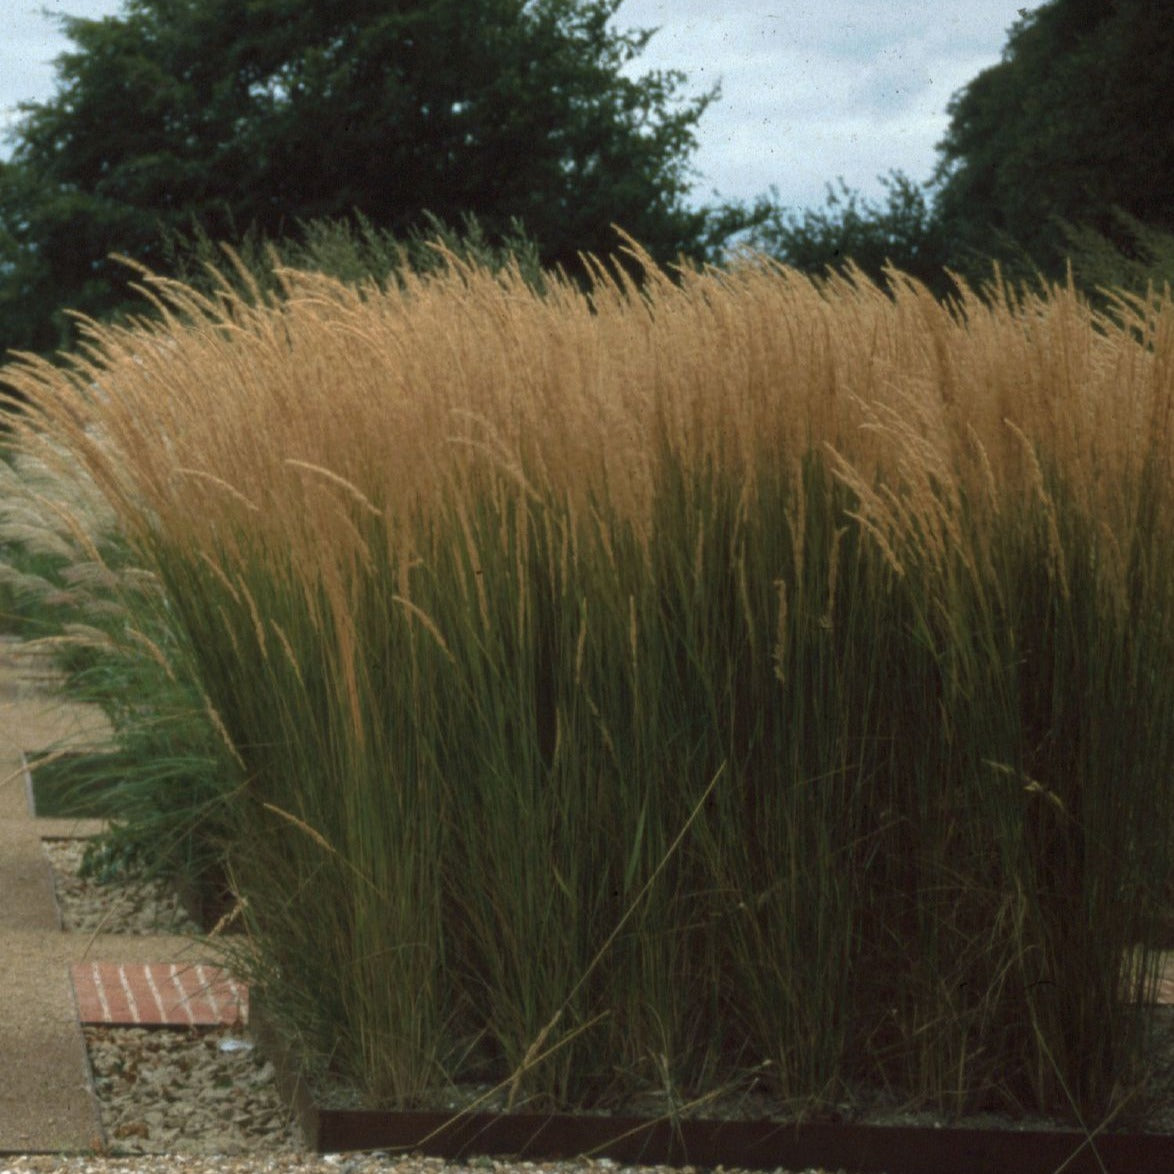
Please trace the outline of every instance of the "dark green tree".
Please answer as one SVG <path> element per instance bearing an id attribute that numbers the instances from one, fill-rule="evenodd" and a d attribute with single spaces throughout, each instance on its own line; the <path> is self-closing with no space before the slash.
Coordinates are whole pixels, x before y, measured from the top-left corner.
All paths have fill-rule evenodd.
<path id="1" fill-rule="evenodd" d="M 844 271 L 850 262 L 872 280 L 883 283 L 885 267 L 892 266 L 920 280 L 936 292 L 945 293 L 951 284 L 944 268 L 947 260 L 946 244 L 936 220 L 930 194 L 904 174 L 896 170 L 880 180 L 886 195 L 880 203 L 866 199 L 840 179 L 837 190 L 829 184 L 824 208 L 794 211 L 774 204 L 746 234 L 745 243 L 807 273 L 818 276 L 830 271 Z"/>
<path id="2" fill-rule="evenodd" d="M 703 254 L 722 215 L 687 206 L 695 126 L 717 91 L 683 98 L 683 74 L 651 71 L 633 80 L 625 71 L 653 34 L 648 30 L 617 31 L 610 22 L 623 0 L 246 0 L 127 0 L 121 15 L 100 20 L 61 18 L 74 47 L 58 59 L 58 90 L 49 102 L 23 105 L 10 162 L 0 168 L 0 342 L 43 351 L 62 342 L 62 304 L 102 316 L 118 308 L 126 277 L 107 257 L 115 251 L 163 268 L 163 238 L 198 227 L 212 239 L 239 239 L 246 230 L 276 240 L 303 222 L 361 214 L 381 230 L 405 235 L 420 225 L 424 212 L 454 226 L 473 215 L 491 240 L 521 227 L 538 245 L 543 263 L 574 267 L 579 251 L 612 252 L 617 242 L 610 225 L 620 224 L 662 261 Z"/>
<path id="3" fill-rule="evenodd" d="M 1145 296 L 1151 290 L 1159 295 L 1168 287 L 1174 290 L 1174 232 L 1152 228 L 1115 209 L 1113 239 L 1091 228 L 1066 225 L 1067 249 L 1075 279 L 1095 297 L 1110 290 Z"/>
<path id="4" fill-rule="evenodd" d="M 1011 261 L 1021 275 L 1034 267 L 1050 277 L 1062 274 L 1073 228 L 1093 231 L 1127 251 L 1131 248 L 1130 220 L 1166 232 L 1174 227 L 1174 25 L 1168 0 L 1051 0 L 1013 24 L 1000 62 L 981 73 L 951 100 L 949 129 L 939 148 L 937 211 L 954 250 L 973 261 L 992 254 Z"/>
<path id="5" fill-rule="evenodd" d="M 951 100 L 949 129 L 939 148 L 939 164 L 929 185 L 919 186 L 898 171 L 889 174 L 884 200 L 871 202 L 843 184 L 830 188 L 824 208 L 796 210 L 772 206 L 747 241 L 810 273 L 842 268 L 849 259 L 875 279 L 887 262 L 917 277 L 940 294 L 953 288 L 946 268 L 982 285 L 992 278 L 992 260 L 999 260 L 1004 278 L 1015 282 L 1062 278 L 1071 259 L 1077 283 L 1092 292 L 1099 283 L 1143 289 L 1148 280 L 1168 280 L 1167 241 L 1174 228 L 1174 25 L 1166 0 L 1051 0 L 1012 25 L 1000 63 L 982 72 Z"/>

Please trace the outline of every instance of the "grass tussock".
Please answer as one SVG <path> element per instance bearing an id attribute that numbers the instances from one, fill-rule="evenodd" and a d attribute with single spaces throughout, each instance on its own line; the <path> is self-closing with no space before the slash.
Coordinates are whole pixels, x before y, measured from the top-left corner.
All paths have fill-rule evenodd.
<path id="1" fill-rule="evenodd" d="M 895 274 L 887 293 L 858 278 L 816 283 L 763 260 L 671 278 L 646 266 L 641 286 L 603 266 L 588 293 L 551 278 L 540 293 L 514 268 L 494 273 L 455 259 L 390 291 L 284 270 L 279 293 L 207 295 L 145 276 L 162 321 L 88 330 L 85 350 L 66 371 L 30 359 L 5 373 L 28 405 L 19 431 L 27 452 L 90 478 L 167 602 L 163 612 L 244 780 L 222 797 L 228 867 L 247 903 L 264 997 L 314 1053 L 385 1105 L 419 1104 L 454 1082 L 501 1081 L 513 1106 L 612 1104 L 654 1092 L 669 1111 L 754 1087 L 806 1110 L 840 1102 L 865 1086 L 954 1112 L 986 1106 L 1109 1115 L 1136 1103 L 1146 1017 L 1170 893 L 1174 767 L 1173 305 L 1125 301 L 1097 316 L 1069 288 L 1022 299 L 963 290 L 949 307 Z"/>
<path id="2" fill-rule="evenodd" d="M 87 847 L 85 866 L 99 876 L 115 876 L 128 870 L 172 878 L 191 888 L 213 888 L 223 880 L 222 798 L 232 787 L 236 765 L 227 746 L 209 721 L 206 701 L 157 576 L 138 559 L 118 531 L 118 521 L 83 470 L 63 451 L 47 443 L 48 463 L 27 453 L 8 454 L 0 463 L 0 628 L 20 635 L 56 669 L 55 680 L 71 699 L 99 708 L 110 722 L 111 736 L 86 750 L 28 746 L 35 790 L 44 783 L 44 799 L 75 815 L 89 812 L 110 820 L 110 831 Z"/>

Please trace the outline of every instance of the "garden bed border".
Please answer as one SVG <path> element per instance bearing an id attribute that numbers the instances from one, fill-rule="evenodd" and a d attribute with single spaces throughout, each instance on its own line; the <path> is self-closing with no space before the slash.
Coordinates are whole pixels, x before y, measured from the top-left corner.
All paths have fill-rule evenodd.
<path id="1" fill-rule="evenodd" d="M 250 1031 L 276 1070 L 278 1088 L 299 1124 L 307 1149 L 318 1154 L 370 1150 L 397 1151 L 457 1161 L 479 1156 L 531 1161 L 565 1161 L 583 1157 L 608 1158 L 621 1164 L 758 1170 L 840 1168 L 855 1174 L 999 1174 L 1150 1174 L 1161 1169 L 1174 1170 L 1174 1133 L 1082 1133 L 1076 1130 L 993 1129 L 812 1122 L 737 1121 L 586 1115 L 332 1109 L 316 1105 L 291 1050 L 254 1000 L 250 1010 Z"/>

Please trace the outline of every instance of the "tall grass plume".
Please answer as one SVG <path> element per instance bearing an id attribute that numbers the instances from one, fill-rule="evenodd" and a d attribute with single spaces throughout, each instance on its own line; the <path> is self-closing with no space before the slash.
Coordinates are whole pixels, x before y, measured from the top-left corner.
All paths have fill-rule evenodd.
<path id="1" fill-rule="evenodd" d="M 717 1090 L 765 1093 L 805 1112 L 879 1091 L 955 1113 L 984 1107 L 1109 1115 L 1145 1081 L 1145 1031 L 1170 896 L 1174 769 L 1173 304 L 1125 299 L 1097 314 L 1069 287 L 1038 297 L 962 288 L 948 305 L 895 273 L 884 292 L 858 275 L 818 283 L 765 260 L 666 275 L 631 248 L 639 282 L 603 265 L 587 292 L 550 276 L 539 289 L 514 266 L 494 272 L 459 259 L 390 288 L 283 269 L 277 293 L 208 295 L 144 274 L 161 316 L 125 327 L 87 325 L 85 349 L 65 368 L 28 358 L 5 372 L 26 405 L 18 428 L 25 451 L 83 467 L 167 601 L 166 613 L 243 771 L 228 801 L 227 866 L 248 907 L 263 998 L 320 1061 L 384 1105 L 427 1104 L 454 1083 L 501 1082 L 515 1107 L 703 1100 Z"/>

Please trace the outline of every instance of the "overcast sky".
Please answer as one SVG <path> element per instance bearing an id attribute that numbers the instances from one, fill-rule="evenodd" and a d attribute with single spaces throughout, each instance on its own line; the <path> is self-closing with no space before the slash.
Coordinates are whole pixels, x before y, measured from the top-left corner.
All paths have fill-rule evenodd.
<path id="1" fill-rule="evenodd" d="M 679 68 L 689 76 L 688 94 L 699 94 L 720 81 L 723 95 L 702 117 L 694 163 L 702 174 L 693 192 L 697 203 L 711 202 L 715 190 L 723 198 L 750 199 L 775 185 L 782 203 L 797 208 L 823 203 L 826 185 L 840 176 L 870 197 L 880 195 L 877 177 L 899 168 L 916 181 L 928 180 L 935 162 L 934 148 L 947 127 L 946 105 L 953 94 L 986 67 L 998 61 L 1008 30 L 1020 11 L 1040 7 L 1040 0 L 625 0 L 616 21 L 621 27 L 660 27 L 633 70 Z M 0 127 L 8 124 L 17 102 L 50 98 L 56 85 L 51 61 L 68 46 L 47 11 L 96 18 L 120 12 L 122 0 L 0 0 Z"/>

